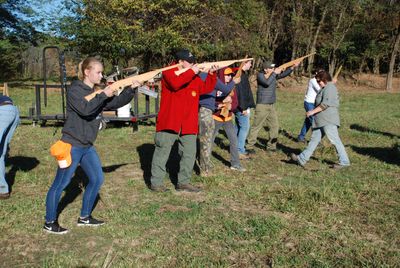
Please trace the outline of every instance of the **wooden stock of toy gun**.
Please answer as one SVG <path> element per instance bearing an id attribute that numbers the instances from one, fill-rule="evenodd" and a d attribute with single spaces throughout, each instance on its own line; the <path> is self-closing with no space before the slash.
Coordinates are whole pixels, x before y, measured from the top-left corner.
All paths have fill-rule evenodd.
<path id="1" fill-rule="evenodd" d="M 117 81 L 110 85 L 108 86 L 118 93 L 117 95 L 122 92 L 123 89 L 128 86 L 132 85 L 134 81 L 139 81 L 137 82 L 141 83 L 145 82 L 153 78 L 157 75 L 163 71 L 178 67 L 179 65 L 180 64 L 177 64 L 158 69 L 138 75 L 133 76 L 123 79 Z M 102 92 L 102 90 L 98 90 L 86 96 L 85 97 L 86 100 L 89 101 Z"/>

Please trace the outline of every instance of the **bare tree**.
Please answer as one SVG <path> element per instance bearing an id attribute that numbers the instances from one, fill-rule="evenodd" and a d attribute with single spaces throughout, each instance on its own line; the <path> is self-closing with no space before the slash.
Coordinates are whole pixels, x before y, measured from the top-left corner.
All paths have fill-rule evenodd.
<path id="1" fill-rule="evenodd" d="M 389 70 L 387 75 L 386 90 L 390 92 L 391 91 L 393 90 L 392 84 L 393 78 L 394 69 L 396 57 L 398 53 L 400 40 L 400 23 L 399 26 L 397 28 L 397 34 L 396 39 L 394 43 L 391 55 L 391 58 L 389 66 Z"/>

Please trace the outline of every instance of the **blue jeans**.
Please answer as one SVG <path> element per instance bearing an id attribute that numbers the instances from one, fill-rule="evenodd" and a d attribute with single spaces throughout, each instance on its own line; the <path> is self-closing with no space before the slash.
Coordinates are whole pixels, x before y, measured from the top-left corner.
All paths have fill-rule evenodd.
<path id="1" fill-rule="evenodd" d="M 328 125 L 320 128 L 313 129 L 312 135 L 307 147 L 298 157 L 300 164 L 305 165 L 312 155 L 322 138 L 326 135 L 330 142 L 335 146 L 337 153 L 339 157 L 339 164 L 344 166 L 351 165 L 347 154 L 339 136 L 338 131 L 338 127 L 335 125 Z"/>
<path id="2" fill-rule="evenodd" d="M 236 126 L 235 124 L 236 129 L 238 144 L 238 149 L 239 153 L 244 154 L 246 153 L 245 146 L 246 139 L 249 132 L 250 126 L 250 115 L 243 115 L 240 111 L 235 113 L 235 120 Z"/>
<path id="3" fill-rule="evenodd" d="M 79 147 L 73 146 L 71 150 L 72 162 L 69 167 L 64 169 L 58 168 L 54 181 L 47 194 L 46 203 L 46 222 L 52 222 L 57 220 L 57 209 L 63 190 L 67 187 L 71 180 L 73 175 L 79 164 L 87 175 L 89 180 L 88 184 L 83 195 L 82 207 L 80 217 L 86 217 L 91 215 L 92 209 L 101 186 L 103 184 L 104 178 L 100 160 L 94 146 L 86 147 Z"/>
<path id="4" fill-rule="evenodd" d="M 310 128 L 311 128 L 313 120 L 313 116 L 311 116 L 305 118 L 304 123 L 299 135 L 298 136 L 298 140 L 304 140 L 307 133 Z M 313 110 L 315 108 L 314 103 L 311 103 L 304 101 L 304 108 L 306 112 Z"/>
<path id="5" fill-rule="evenodd" d="M 17 107 L 12 105 L 4 105 L 0 107 L 0 193 L 4 194 L 9 192 L 9 187 L 6 181 L 5 176 L 5 159 L 7 151 L 8 144 L 9 144 L 12 137 L 16 128 L 19 123 L 19 111 Z"/>

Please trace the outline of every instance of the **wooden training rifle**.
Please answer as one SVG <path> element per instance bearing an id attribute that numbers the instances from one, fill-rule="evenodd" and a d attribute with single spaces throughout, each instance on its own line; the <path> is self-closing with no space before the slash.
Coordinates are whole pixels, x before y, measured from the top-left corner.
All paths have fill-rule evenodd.
<path id="1" fill-rule="evenodd" d="M 173 65 L 158 69 L 138 75 L 128 77 L 124 79 L 119 80 L 108 86 L 109 87 L 120 94 L 125 87 L 132 85 L 134 81 L 137 81 L 141 83 L 145 82 L 153 78 L 158 74 L 163 71 L 178 67 L 179 65 L 180 64 L 177 64 Z M 102 90 L 96 90 L 96 91 L 84 97 L 88 101 L 89 101 L 102 92 Z"/>
<path id="2" fill-rule="evenodd" d="M 199 69 L 200 69 L 203 71 L 208 71 L 212 66 L 216 66 L 220 69 L 228 66 L 238 62 L 246 62 L 254 59 L 252 58 L 246 58 L 242 59 L 236 60 L 231 60 L 212 62 L 207 62 L 201 63 L 197 65 Z M 182 73 L 186 71 L 191 68 L 183 68 L 183 69 L 176 71 L 175 72 L 176 75 L 180 75 Z"/>
<path id="3" fill-rule="evenodd" d="M 304 59 L 313 55 L 317 53 L 315 52 L 314 52 L 307 55 L 293 60 L 283 64 L 276 68 L 277 69 L 281 69 L 283 71 L 288 68 L 303 61 Z M 268 79 L 270 75 L 271 75 L 273 71 L 265 75 L 265 78 Z"/>
<path id="4" fill-rule="evenodd" d="M 336 72 L 333 78 L 331 79 L 333 80 L 337 80 L 338 77 L 340 73 L 343 66 L 344 65 L 340 65 L 340 66 Z"/>
<path id="5" fill-rule="evenodd" d="M 303 61 L 304 59 L 309 57 L 315 54 L 316 54 L 316 52 L 312 52 L 314 53 L 311 53 L 307 55 L 293 60 L 283 64 L 278 67 L 280 69 L 284 70 L 290 67 Z"/>

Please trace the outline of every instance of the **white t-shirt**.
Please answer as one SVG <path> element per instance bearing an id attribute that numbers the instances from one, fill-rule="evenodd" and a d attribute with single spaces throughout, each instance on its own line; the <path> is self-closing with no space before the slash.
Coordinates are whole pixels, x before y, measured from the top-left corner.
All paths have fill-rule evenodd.
<path id="1" fill-rule="evenodd" d="M 317 94 L 320 90 L 321 89 L 315 77 L 309 80 L 309 81 L 307 90 L 305 96 L 304 101 L 310 103 L 314 103 Z"/>

